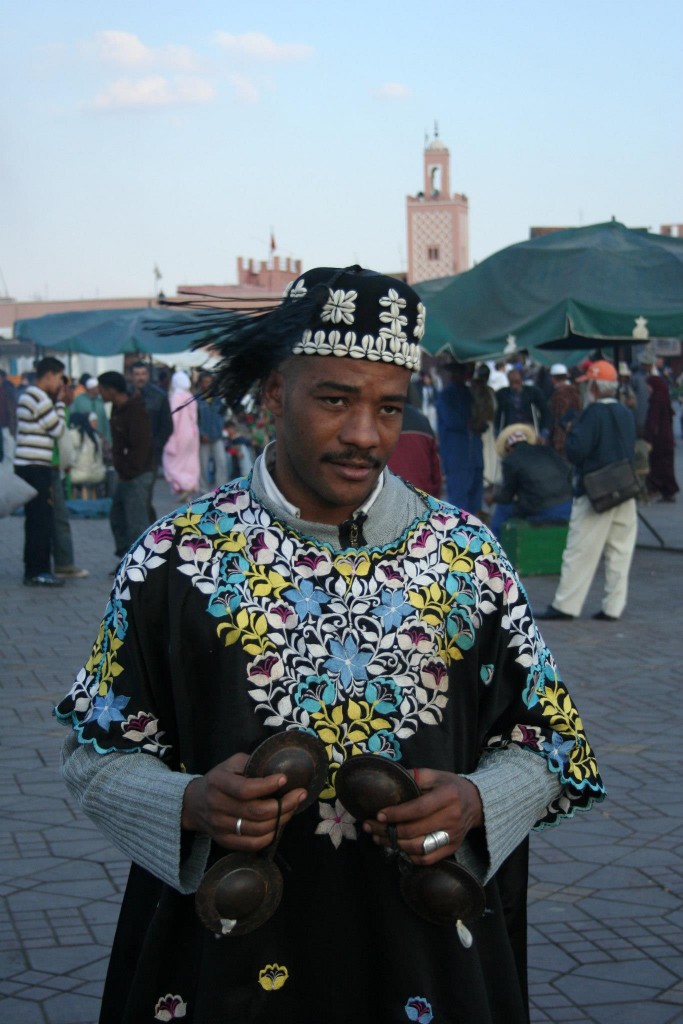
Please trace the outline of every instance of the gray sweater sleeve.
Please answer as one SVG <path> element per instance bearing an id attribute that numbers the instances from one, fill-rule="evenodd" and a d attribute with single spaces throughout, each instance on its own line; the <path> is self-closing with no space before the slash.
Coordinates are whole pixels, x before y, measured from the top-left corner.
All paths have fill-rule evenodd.
<path id="1" fill-rule="evenodd" d="M 113 753 L 99 756 L 90 745 L 80 745 L 71 730 L 62 749 L 62 773 L 69 790 L 84 812 L 124 854 L 167 884 L 183 893 L 195 892 L 205 870 L 210 846 L 210 838 L 196 833 L 181 864 L 181 819 L 183 798 L 186 787 L 197 776 L 173 771 L 156 757 L 143 753 Z"/>
<path id="2" fill-rule="evenodd" d="M 69 790 L 84 811 L 124 854 L 181 893 L 195 892 L 206 868 L 210 844 L 208 836 L 194 835 L 187 857 L 180 859 L 182 805 L 185 788 L 195 776 L 176 772 L 151 755 L 114 753 L 99 756 L 89 745 L 80 745 L 71 731 L 63 747 L 63 774 Z M 458 853 L 458 860 L 482 881 L 487 881 L 508 855 L 527 835 L 546 807 L 561 789 L 557 776 L 548 771 L 544 759 L 512 744 L 507 748 L 485 753 L 474 773 L 466 776 L 479 790 L 483 804 L 488 863 L 483 864 L 466 842 Z"/>
<path id="3" fill-rule="evenodd" d="M 527 836 L 548 806 L 563 789 L 558 776 L 548 769 L 545 759 L 515 744 L 508 747 L 485 752 L 480 761 L 475 772 L 463 776 L 471 781 L 479 791 L 482 802 L 488 864 L 484 865 L 480 860 L 475 861 L 469 847 L 458 853 L 457 858 L 483 882 L 488 881 L 507 857 Z"/>

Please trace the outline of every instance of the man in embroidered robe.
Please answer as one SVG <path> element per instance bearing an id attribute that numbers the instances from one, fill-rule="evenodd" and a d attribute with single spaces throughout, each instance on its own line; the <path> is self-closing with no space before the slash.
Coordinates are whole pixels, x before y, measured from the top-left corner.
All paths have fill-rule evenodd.
<path id="1" fill-rule="evenodd" d="M 526 838 L 533 825 L 549 826 L 604 795 L 600 777 L 576 710 L 534 622 L 523 588 L 492 534 L 475 518 L 404 483 L 384 468 L 400 433 L 411 373 L 418 369 L 425 311 L 413 289 L 396 280 L 355 267 L 313 270 L 299 277 L 280 305 L 265 314 L 211 316 L 211 343 L 223 351 L 216 388 L 232 408 L 256 384 L 276 424 L 276 439 L 258 459 L 248 482 L 237 480 L 169 515 L 149 529 L 123 558 L 93 652 L 56 714 L 72 727 L 64 749 L 64 778 L 84 809 L 133 861 L 103 999 L 101 1024 L 132 1024 L 180 1017 L 195 1024 L 250 1021 L 254 1024 L 397 1024 L 401 1021 L 521 1024 L 528 1020 L 525 987 Z M 284 895 L 272 916 L 249 934 L 214 936 L 195 913 L 194 895 L 206 870 L 229 851 L 254 855 L 267 850 L 278 831 Z M 403 863 L 425 868 L 454 857 L 485 885 L 486 912 L 470 925 L 472 944 L 463 943 L 455 926 L 431 925 L 402 899 L 396 860 L 385 853 L 393 844 Z M 330 772 L 317 800 L 297 815 L 307 791 L 296 787 L 277 800 L 284 776 L 244 777 L 248 755 L 269 736 L 285 731 L 314 733 L 325 745 Z M 355 821 L 336 796 L 338 766 L 359 753 L 389 759 L 412 771 L 422 795 Z"/>

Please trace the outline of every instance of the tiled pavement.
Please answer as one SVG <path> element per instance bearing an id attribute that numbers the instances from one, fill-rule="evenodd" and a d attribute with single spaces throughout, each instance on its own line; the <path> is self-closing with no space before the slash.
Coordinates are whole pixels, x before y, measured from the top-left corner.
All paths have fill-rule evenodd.
<path id="1" fill-rule="evenodd" d="M 683 844 L 681 664 L 683 608 L 683 554 L 653 549 L 654 537 L 642 526 L 633 567 L 629 607 L 618 624 L 595 622 L 588 616 L 599 607 L 599 579 L 593 587 L 581 622 L 544 624 L 544 633 L 579 704 L 609 791 L 609 799 L 595 811 L 532 837 L 529 948 L 532 1021 L 571 1024 L 670 1024 L 683 1021 Z M 127 863 L 70 804 L 57 769 L 63 728 L 51 719 L 51 707 L 69 685 L 92 644 L 110 585 L 111 543 L 107 520 L 73 520 L 72 528 L 80 562 L 92 573 L 87 580 L 69 582 L 60 591 L 45 593 L 21 585 L 21 519 L 0 519 L 0 766 L 0 1024 L 94 1024 Z M 647 506 L 645 514 L 669 545 L 683 547 L 681 504 Z M 556 577 L 529 577 L 525 582 L 537 610 L 552 600 Z M 162 511 L 171 506 L 162 484 L 158 496 Z M 683 477 L 679 446 L 678 480 Z"/>

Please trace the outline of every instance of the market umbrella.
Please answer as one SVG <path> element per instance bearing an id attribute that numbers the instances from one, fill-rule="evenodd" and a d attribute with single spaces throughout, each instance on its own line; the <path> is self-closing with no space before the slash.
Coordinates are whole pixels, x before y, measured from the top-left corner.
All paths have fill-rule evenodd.
<path id="1" fill-rule="evenodd" d="M 551 362 L 565 354 L 569 363 L 595 348 L 647 343 L 652 337 L 683 338 L 683 239 L 652 234 L 645 230 L 634 230 L 614 221 L 606 223 L 554 232 L 507 247 L 460 275 L 414 285 L 427 308 L 426 329 L 422 344 L 433 355 L 445 349 L 461 360 L 494 358 L 527 349 L 541 362 Z"/>
<path id="2" fill-rule="evenodd" d="M 96 310 L 50 314 L 35 318 L 16 320 L 14 327 L 14 337 L 55 351 L 105 356 L 127 353 L 169 353 L 185 351 L 195 344 L 209 339 L 212 331 L 206 325 L 207 317 L 211 316 L 211 311 L 198 309 L 192 310 L 174 308 L 171 304 L 168 308 L 149 307 L 145 308 Z"/>

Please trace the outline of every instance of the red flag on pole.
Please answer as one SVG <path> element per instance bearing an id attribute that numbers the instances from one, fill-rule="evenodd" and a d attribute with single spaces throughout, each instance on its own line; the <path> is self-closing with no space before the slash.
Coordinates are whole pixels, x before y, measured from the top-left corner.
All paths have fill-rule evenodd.
<path id="1" fill-rule="evenodd" d="M 270 241 L 270 247 L 271 253 L 275 251 L 276 249 L 276 243 L 274 234 L 271 228 Z"/>

